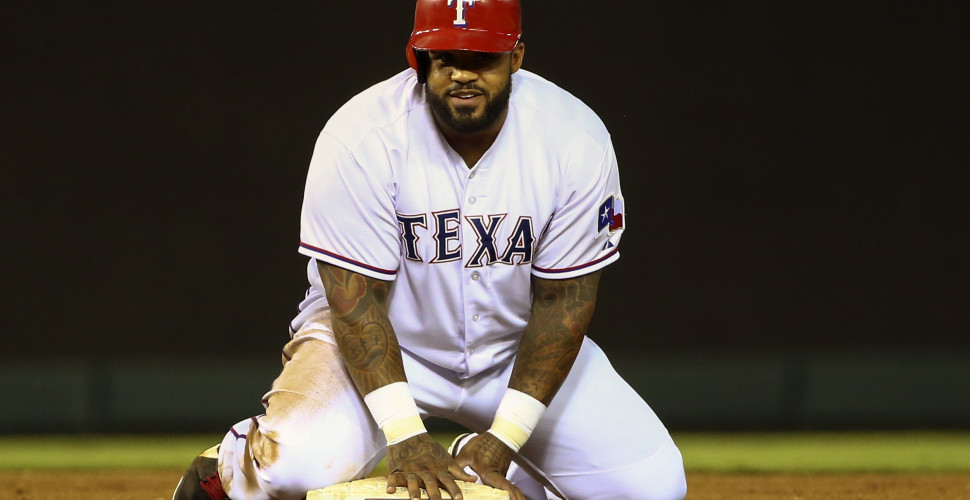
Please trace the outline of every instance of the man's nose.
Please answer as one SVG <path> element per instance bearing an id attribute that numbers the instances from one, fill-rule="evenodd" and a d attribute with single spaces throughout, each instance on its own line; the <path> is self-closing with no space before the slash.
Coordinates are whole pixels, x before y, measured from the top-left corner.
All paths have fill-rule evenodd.
<path id="1" fill-rule="evenodd" d="M 462 83 L 467 83 L 472 81 L 477 80 L 478 76 L 476 72 L 465 69 L 457 68 L 452 71 L 451 79 L 455 82 Z"/>

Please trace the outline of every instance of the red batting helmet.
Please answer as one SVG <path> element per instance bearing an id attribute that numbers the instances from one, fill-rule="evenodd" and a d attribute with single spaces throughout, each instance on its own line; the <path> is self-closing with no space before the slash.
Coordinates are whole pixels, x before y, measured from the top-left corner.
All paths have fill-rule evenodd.
<path id="1" fill-rule="evenodd" d="M 408 62 L 419 74 L 419 78 L 423 79 L 423 72 L 419 67 L 419 59 L 416 51 L 437 50 L 466 50 L 497 53 L 511 51 L 518 42 L 522 34 L 521 23 L 521 9 L 519 0 L 416 0 L 414 28 L 406 50 Z"/>

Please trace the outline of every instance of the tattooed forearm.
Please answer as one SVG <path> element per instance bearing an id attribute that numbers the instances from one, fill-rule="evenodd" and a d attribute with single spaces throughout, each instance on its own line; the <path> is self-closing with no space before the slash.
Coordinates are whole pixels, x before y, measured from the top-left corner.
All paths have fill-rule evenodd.
<path id="1" fill-rule="evenodd" d="M 320 274 L 330 306 L 334 333 L 348 370 L 360 393 L 364 395 L 382 386 L 405 379 L 399 343 L 388 318 L 388 305 L 389 283 L 374 279 L 340 268 L 322 263 L 318 263 Z"/>
<path id="2" fill-rule="evenodd" d="M 548 405 L 569 372 L 577 356 L 595 308 L 596 294 L 600 271 L 576 278 L 563 280 L 547 280 L 533 277 L 533 300 L 531 317 L 521 340 L 509 387 L 530 395 Z"/>

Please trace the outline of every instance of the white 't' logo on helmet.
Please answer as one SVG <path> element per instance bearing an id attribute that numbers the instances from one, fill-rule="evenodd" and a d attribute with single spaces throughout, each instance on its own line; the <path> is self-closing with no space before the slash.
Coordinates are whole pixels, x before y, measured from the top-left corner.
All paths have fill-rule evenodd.
<path id="1" fill-rule="evenodd" d="M 451 7 L 457 3 L 456 14 L 456 19 L 452 22 L 456 26 L 466 26 L 467 22 L 465 18 L 465 4 L 468 4 L 472 9 L 477 0 L 448 0 L 448 6 Z"/>

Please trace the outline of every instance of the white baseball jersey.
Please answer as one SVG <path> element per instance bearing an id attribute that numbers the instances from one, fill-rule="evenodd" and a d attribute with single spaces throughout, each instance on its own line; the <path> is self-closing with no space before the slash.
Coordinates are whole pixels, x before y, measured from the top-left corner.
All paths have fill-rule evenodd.
<path id="1" fill-rule="evenodd" d="M 389 316 L 403 350 L 468 378 L 513 355 L 529 317 L 531 302 L 530 275 L 551 279 L 573 278 L 602 268 L 618 259 L 617 247 L 625 221 L 615 154 L 606 127 L 587 105 L 552 83 L 523 69 L 514 74 L 508 116 L 493 145 L 472 168 L 451 148 L 437 128 L 415 73 L 409 69 L 360 93 L 333 115 L 319 136 L 309 169 L 302 215 L 300 252 L 312 258 L 308 270 L 311 288 L 292 327 L 294 331 L 327 305 L 313 258 L 380 280 L 392 280 Z"/>
<path id="2" fill-rule="evenodd" d="M 238 423 L 226 435 L 220 448 L 220 477 L 229 496 L 241 500 L 299 497 L 306 491 L 366 476 L 384 456 L 386 442 L 342 363 L 332 335 L 330 313 L 316 265 L 319 260 L 381 280 L 392 281 L 389 315 L 400 342 L 410 390 L 423 416 L 446 418 L 480 433 L 489 427 L 513 371 L 512 358 L 531 311 L 531 276 L 553 279 L 574 277 L 600 269 L 618 258 L 617 247 L 623 227 L 623 206 L 613 149 L 603 124 L 583 103 L 544 79 L 520 69 L 514 76 L 508 116 L 493 146 L 471 169 L 439 134 L 414 73 L 410 69 L 355 96 L 331 118 L 319 138 L 309 171 L 302 217 L 301 253 L 311 257 L 308 270 L 311 287 L 293 324 L 293 338 L 284 348 L 284 369 L 264 398 L 265 414 Z M 543 474 L 565 498 L 684 498 L 686 487 L 681 456 L 666 429 L 647 404 L 613 369 L 604 353 L 586 337 L 569 374 L 519 455 Z M 531 498 L 546 498 L 541 484 L 523 472 L 510 478 Z"/>

